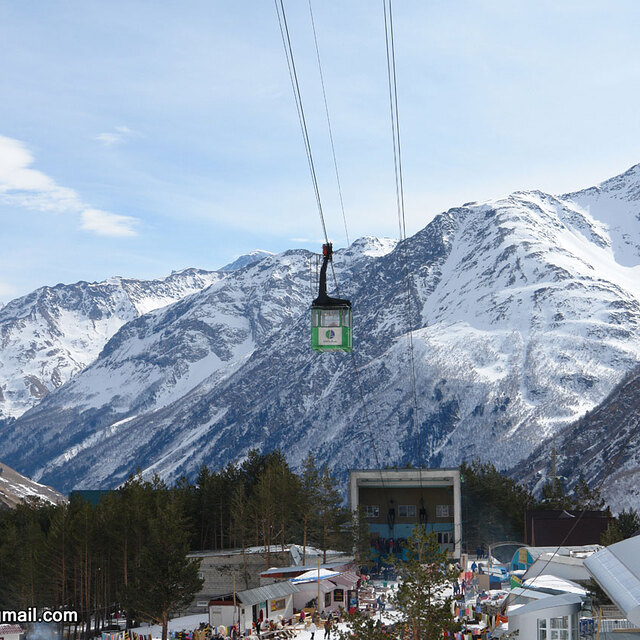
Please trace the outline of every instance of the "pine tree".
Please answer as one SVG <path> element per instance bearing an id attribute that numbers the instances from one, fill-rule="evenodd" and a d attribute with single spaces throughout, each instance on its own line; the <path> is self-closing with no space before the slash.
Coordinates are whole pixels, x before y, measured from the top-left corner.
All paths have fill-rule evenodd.
<path id="1" fill-rule="evenodd" d="M 359 505 L 357 510 L 352 511 L 351 530 L 353 541 L 353 548 L 355 557 L 355 561 L 358 566 L 364 566 L 369 564 L 371 560 L 371 543 L 370 538 L 369 525 L 364 513 L 363 505 Z"/>
<path id="2" fill-rule="evenodd" d="M 70 511 L 67 504 L 62 504 L 57 507 L 52 519 L 46 543 L 47 554 L 49 561 L 47 568 L 50 578 L 50 591 L 49 596 L 58 608 L 63 608 L 68 605 L 68 585 L 70 574 L 70 560 L 72 553 L 71 547 L 72 537 L 70 529 Z"/>
<path id="3" fill-rule="evenodd" d="M 255 493 L 253 503 L 254 516 L 258 524 L 258 528 L 265 551 L 265 561 L 267 570 L 271 565 L 271 546 L 273 542 L 274 526 L 276 519 L 276 503 L 274 494 L 275 486 L 276 471 L 273 463 L 269 462 L 266 466 L 261 474 L 255 487 Z"/>
<path id="4" fill-rule="evenodd" d="M 326 558 L 327 550 L 332 547 L 344 546 L 345 541 L 340 529 L 341 525 L 348 522 L 348 515 L 342 504 L 342 499 L 338 489 L 337 479 L 329 473 L 329 468 L 324 466 L 320 480 L 318 505 L 321 545 L 323 553 L 323 563 L 327 562 Z"/>
<path id="5" fill-rule="evenodd" d="M 283 454 L 278 450 L 278 456 L 273 460 L 274 472 L 274 482 L 273 487 L 275 499 L 275 517 L 279 532 L 280 544 L 282 552 L 284 552 L 286 543 L 290 540 L 296 519 L 295 509 L 296 497 L 299 492 L 299 479 L 291 470 Z"/>
<path id="6" fill-rule="evenodd" d="M 459 631 L 459 624 L 454 621 L 451 606 L 452 598 L 443 595 L 457 577 L 457 570 L 449 568 L 449 559 L 446 551 L 441 550 L 434 532 L 427 534 L 423 526 L 417 525 L 414 529 L 412 535 L 407 541 L 407 561 L 396 561 L 396 567 L 402 578 L 394 601 L 396 610 L 400 613 L 402 620 L 401 626 L 408 629 L 413 640 L 440 640 L 444 631 Z"/>
<path id="7" fill-rule="evenodd" d="M 571 496 L 571 507 L 575 510 L 600 510 L 604 508 L 605 502 L 600 493 L 599 489 L 591 489 L 584 479 L 581 476 L 574 486 Z"/>
<path id="8" fill-rule="evenodd" d="M 611 520 L 607 529 L 601 536 L 601 543 L 606 546 L 616 543 L 638 534 L 640 527 L 640 514 L 632 508 L 628 510 L 623 510 L 617 517 Z"/>
<path id="9" fill-rule="evenodd" d="M 234 487 L 231 499 L 231 523 L 236 537 L 236 545 L 239 541 L 242 551 L 242 557 L 243 563 L 241 576 L 246 589 L 248 589 L 250 576 L 248 570 L 246 552 L 246 542 L 248 531 L 247 523 L 250 511 L 245 492 L 245 488 L 243 484 L 239 483 Z"/>
<path id="10" fill-rule="evenodd" d="M 380 621 L 370 617 L 364 613 L 356 610 L 353 614 L 346 614 L 345 617 L 347 624 L 347 630 L 338 632 L 339 640 L 389 640 L 390 636 L 388 632 L 382 625 Z"/>
<path id="11" fill-rule="evenodd" d="M 198 577 L 199 562 L 187 559 L 189 534 L 184 525 L 183 515 L 175 501 L 171 500 L 159 505 L 157 513 L 149 522 L 148 538 L 143 548 L 140 563 L 135 578 L 124 591 L 122 600 L 126 607 L 131 607 L 144 617 L 162 626 L 162 640 L 166 640 L 169 614 L 174 611 L 187 606 L 202 586 L 203 580 Z"/>
<path id="12" fill-rule="evenodd" d="M 493 464 L 475 461 L 470 464 L 462 463 L 460 469 L 463 480 L 462 486 L 463 527 L 467 545 L 473 548 L 480 544 L 501 540 L 524 540 L 524 518 L 526 509 L 532 508 L 536 501 L 528 490 L 497 470 Z"/>
<path id="13" fill-rule="evenodd" d="M 302 464 L 302 472 L 300 480 L 300 493 L 297 506 L 301 516 L 302 526 L 302 537 L 303 553 L 302 564 L 306 566 L 306 550 L 310 533 L 316 529 L 318 520 L 317 507 L 319 498 L 320 482 L 320 473 L 316 465 L 314 455 L 310 451 Z"/>

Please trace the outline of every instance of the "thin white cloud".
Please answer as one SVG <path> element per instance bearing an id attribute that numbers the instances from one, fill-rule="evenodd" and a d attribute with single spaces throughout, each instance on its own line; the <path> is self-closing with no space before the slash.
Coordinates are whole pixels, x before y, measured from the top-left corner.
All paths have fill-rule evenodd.
<path id="1" fill-rule="evenodd" d="M 136 236 L 135 226 L 138 219 L 97 210 L 84 203 L 78 193 L 72 189 L 58 185 L 49 175 L 30 167 L 34 162 L 34 157 L 25 144 L 21 141 L 0 135 L 0 200 L 12 205 L 35 210 L 80 214 L 82 219 L 81 229 L 102 235 L 115 236 Z"/>
<path id="2" fill-rule="evenodd" d="M 82 207 L 79 197 L 73 190 L 57 185 L 54 180 L 45 174 L 29 167 L 35 160 L 24 143 L 4 136 L 0 136 L 0 197 L 11 204 L 15 204 L 29 208 L 48 211 L 53 210 L 58 211 L 72 209 L 78 209 Z"/>
<path id="3" fill-rule="evenodd" d="M 114 145 L 118 143 L 122 140 L 122 136 L 117 133 L 101 133 L 96 136 L 96 140 L 102 143 L 106 146 L 110 146 Z"/>
<path id="4" fill-rule="evenodd" d="M 96 209 L 85 209 L 81 215 L 82 221 L 81 228 L 101 235 L 115 237 L 133 236 L 137 235 L 135 228 L 138 222 L 136 218 L 114 214 Z"/>
<path id="5" fill-rule="evenodd" d="M 134 132 L 128 126 L 116 126 L 114 132 L 104 132 L 99 134 L 94 138 L 106 146 L 112 146 L 123 142 L 132 136 Z"/>

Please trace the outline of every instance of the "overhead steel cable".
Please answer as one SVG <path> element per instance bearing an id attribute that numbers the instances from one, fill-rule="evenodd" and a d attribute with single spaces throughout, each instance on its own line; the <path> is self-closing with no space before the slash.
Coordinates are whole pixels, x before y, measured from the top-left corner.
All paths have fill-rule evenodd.
<path id="1" fill-rule="evenodd" d="M 329 245 L 328 236 L 317 177 L 304 110 L 291 42 L 283 0 L 274 0 L 275 4 L 290 77 L 300 124 L 315 195 L 319 214 L 324 235 L 325 241 Z M 335 286 L 339 296 L 339 289 L 333 264 L 331 261 L 331 268 Z M 278 9 L 278 1 L 280 5 Z"/>
<path id="2" fill-rule="evenodd" d="M 288 67 L 301 128 L 308 162 L 320 218 L 326 244 L 329 244 L 329 240 L 326 226 L 315 168 L 304 110 L 293 53 L 283 0 L 274 0 L 277 14 Z"/>
<path id="3" fill-rule="evenodd" d="M 317 61 L 321 84 L 327 122 L 335 173 L 339 197 L 345 232 L 346 242 L 349 247 L 350 241 L 348 231 L 342 191 L 338 168 L 334 142 L 324 80 L 317 36 L 314 17 L 312 7 L 312 1 L 309 0 L 309 8 L 314 39 Z"/>
<path id="4" fill-rule="evenodd" d="M 388 85 L 394 158 L 394 168 L 396 191 L 396 200 L 400 240 L 400 251 L 404 260 L 404 277 L 407 296 L 406 301 L 407 332 L 410 366 L 410 374 L 412 389 L 414 428 L 416 433 L 418 465 L 420 476 L 420 485 L 422 489 L 422 454 L 421 429 L 418 411 L 416 376 L 411 311 L 411 295 L 409 261 L 407 243 L 405 206 L 399 119 L 397 82 L 394 35 L 391 0 L 383 0 Z"/>
<path id="5" fill-rule="evenodd" d="M 300 124 L 307 157 L 323 231 L 326 243 L 329 244 L 328 235 L 321 202 L 320 194 L 306 121 L 289 32 L 283 0 L 274 0 L 283 44 Z M 351 351 L 354 369 L 364 414 L 377 467 L 381 477 L 381 482 L 384 490 L 385 485 L 372 427 L 367 410 L 359 372 L 355 358 L 355 354 Z M 331 139 L 332 149 L 334 148 L 329 115 L 325 92 L 318 45 L 312 11 L 310 2 L 310 8 L 317 56 L 325 101 L 325 106 Z M 335 270 L 331 261 L 333 277 L 338 295 L 340 295 Z M 334 163 L 338 185 L 340 185 L 337 164 L 334 150 Z M 346 219 L 343 207 L 343 217 L 347 239 L 348 235 Z M 340 197 L 342 205 L 342 196 L 340 191 Z"/>

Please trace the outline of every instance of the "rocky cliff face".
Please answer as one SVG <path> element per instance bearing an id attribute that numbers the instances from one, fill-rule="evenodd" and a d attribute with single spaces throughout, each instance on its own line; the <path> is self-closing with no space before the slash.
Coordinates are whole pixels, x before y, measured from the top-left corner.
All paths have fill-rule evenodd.
<path id="1" fill-rule="evenodd" d="M 538 491 L 551 475 L 551 455 L 552 445 L 556 446 L 556 474 L 561 477 L 564 488 L 569 494 L 580 477 L 586 479 L 593 488 L 599 488 L 607 504 L 612 506 L 617 512 L 630 508 L 639 509 L 640 502 L 640 369 L 636 369 L 625 377 L 601 404 L 561 432 L 552 442 L 545 442 L 535 450 L 533 454 L 518 464 L 511 472 L 513 476 Z"/>
<path id="2" fill-rule="evenodd" d="M 0 454 L 13 465 L 62 488 L 115 486 L 137 467 L 173 480 L 182 473 L 193 475 L 202 464 L 220 465 L 243 456 L 251 448 L 281 448 L 295 465 L 311 450 L 336 469 L 393 464 L 450 465 L 477 457 L 507 469 L 531 454 L 541 442 L 557 434 L 604 400 L 619 381 L 640 362 L 640 303 L 639 166 L 597 187 L 562 196 L 526 191 L 484 203 L 471 203 L 439 215 L 403 247 L 367 237 L 334 255 L 340 297 L 350 297 L 354 310 L 354 354 L 312 352 L 309 347 L 309 271 L 315 260 L 305 251 L 289 251 L 248 265 L 187 298 L 129 322 L 116 333 L 93 364 L 16 421 L 0 428 Z M 410 371 L 413 354 L 418 409 L 415 413 Z"/>
<path id="3" fill-rule="evenodd" d="M 39 500 L 47 503 L 56 504 L 67 501 L 65 497 L 50 487 L 34 482 L 18 473 L 4 464 L 0 462 L 0 509 L 9 508 L 13 508 L 21 502 L 29 500 Z"/>

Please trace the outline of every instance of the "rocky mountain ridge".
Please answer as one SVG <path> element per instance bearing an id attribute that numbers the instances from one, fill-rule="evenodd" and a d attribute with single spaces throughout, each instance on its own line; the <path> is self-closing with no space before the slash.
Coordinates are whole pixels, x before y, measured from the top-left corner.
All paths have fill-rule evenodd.
<path id="1" fill-rule="evenodd" d="M 248 265 L 187 298 L 127 323 L 116 333 L 93 364 L 12 424 L 0 427 L 1 455 L 16 467 L 63 488 L 114 486 L 138 466 L 172 480 L 181 474 L 194 475 L 201 464 L 220 465 L 243 456 L 251 448 L 281 448 L 295 466 L 309 450 L 338 470 L 389 464 L 451 465 L 478 457 L 507 469 L 532 454 L 543 440 L 556 436 L 603 400 L 628 372 L 640 363 L 640 237 L 635 226 L 640 218 L 640 168 L 639 164 L 622 175 L 592 188 L 559 197 L 532 190 L 452 209 L 438 216 L 400 249 L 392 242 L 364 238 L 334 255 L 340 294 L 354 303 L 354 354 L 314 354 L 309 347 L 309 272 L 314 260 L 307 251 L 289 251 Z M 411 330 L 419 413 L 414 416 L 410 369 L 408 325 Z"/>
<path id="2" fill-rule="evenodd" d="M 186 269 L 164 278 L 148 281 L 117 277 L 96 283 L 80 282 L 69 285 L 59 284 L 52 287 L 43 287 L 26 296 L 13 300 L 0 309 L 0 418 L 17 417 L 82 370 L 96 358 L 106 343 L 124 324 L 154 309 L 165 306 L 206 287 L 221 278 L 222 274 L 196 269 Z"/>

